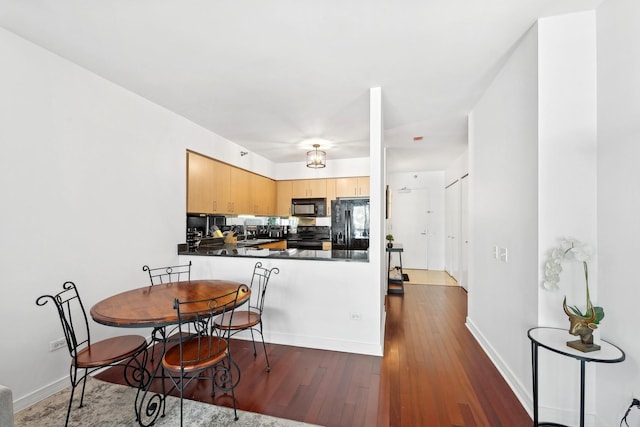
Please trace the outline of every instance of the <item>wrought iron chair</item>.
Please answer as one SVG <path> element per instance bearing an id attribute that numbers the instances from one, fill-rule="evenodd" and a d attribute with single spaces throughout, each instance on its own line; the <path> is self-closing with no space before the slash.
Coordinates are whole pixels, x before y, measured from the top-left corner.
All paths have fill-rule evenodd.
<path id="1" fill-rule="evenodd" d="M 192 263 L 190 260 L 188 264 L 152 268 L 147 265 L 142 266 L 143 271 L 148 272 L 151 286 L 167 283 L 182 281 L 189 281 L 191 276 L 191 269 Z M 168 342 L 174 343 L 178 341 L 178 337 L 174 334 L 168 333 L 165 327 L 157 327 L 152 330 L 151 337 L 152 344 L 158 343 L 162 343 L 163 347 Z M 153 346 L 151 354 L 151 361 L 154 361 L 155 349 Z"/>
<path id="2" fill-rule="evenodd" d="M 212 383 L 211 397 L 215 396 L 215 389 L 219 388 L 226 393 L 230 391 L 233 398 L 234 420 L 238 420 L 234 388 L 239 383 L 239 370 L 231 358 L 228 339 L 228 333 L 217 334 L 212 324 L 214 317 L 220 315 L 232 321 L 238 299 L 249 291 L 248 287 L 242 283 L 234 291 L 215 298 L 187 301 L 174 300 L 174 307 L 177 313 L 179 336 L 179 344 L 168 349 L 163 357 L 162 366 L 168 377 L 180 394 L 180 425 L 183 426 L 183 407 L 184 391 L 193 380 L 202 379 L 210 379 Z"/>
<path id="3" fill-rule="evenodd" d="M 262 315 L 264 306 L 264 301 L 268 284 L 272 273 L 279 274 L 279 269 L 276 267 L 269 269 L 263 267 L 261 262 L 257 262 L 254 267 L 250 285 L 251 293 L 248 310 L 237 310 L 232 320 L 224 317 L 217 318 L 214 322 L 214 326 L 219 329 L 228 331 L 230 337 L 244 330 L 250 330 L 255 358 L 257 355 L 254 335 L 254 331 L 259 332 L 262 342 L 267 366 L 265 371 L 270 372 L 270 365 L 263 335 Z"/>
<path id="4" fill-rule="evenodd" d="M 55 295 L 42 295 L 36 301 L 37 306 L 44 306 L 47 302 L 52 301 L 57 310 L 71 358 L 70 373 L 70 379 L 72 388 L 67 411 L 65 426 L 68 425 L 75 389 L 82 381 L 82 389 L 79 406 L 82 408 L 87 376 L 92 372 L 102 368 L 116 365 L 124 361 L 128 362 L 124 365 L 125 379 L 130 386 L 137 388 L 144 377 L 144 370 L 147 354 L 147 343 L 145 337 L 138 335 L 127 335 L 110 338 L 96 342 L 91 342 L 89 324 L 85 309 L 74 283 L 69 281 L 62 285 L 63 290 Z M 136 358 L 142 353 L 142 361 Z M 84 368 L 84 373 L 78 372 Z"/>
<path id="5" fill-rule="evenodd" d="M 148 272 L 151 285 L 190 280 L 192 262 L 190 260 L 188 264 L 150 268 L 147 264 L 142 267 L 143 271 Z"/>

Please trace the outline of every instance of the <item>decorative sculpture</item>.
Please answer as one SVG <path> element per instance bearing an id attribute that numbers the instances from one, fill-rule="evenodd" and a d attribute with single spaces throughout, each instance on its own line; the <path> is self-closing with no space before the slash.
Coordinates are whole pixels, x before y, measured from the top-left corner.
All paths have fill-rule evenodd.
<path id="1" fill-rule="evenodd" d="M 570 321 L 569 333 L 575 336 L 579 336 L 580 340 L 566 342 L 568 346 L 583 352 L 590 352 L 599 350 L 601 347 L 598 345 L 593 343 L 593 330 L 598 328 L 597 324 L 594 323 L 597 317 L 597 313 L 590 300 L 589 300 L 586 312 L 589 313 L 589 316 L 580 316 L 570 311 L 566 304 L 566 296 L 563 301 L 563 308 Z"/>

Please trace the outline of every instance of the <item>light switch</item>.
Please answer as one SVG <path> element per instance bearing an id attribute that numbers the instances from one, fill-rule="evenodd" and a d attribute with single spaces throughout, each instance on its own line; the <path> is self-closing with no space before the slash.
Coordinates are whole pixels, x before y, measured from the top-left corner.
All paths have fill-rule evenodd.
<path id="1" fill-rule="evenodd" d="M 505 263 L 508 262 L 508 249 L 506 248 L 499 248 L 499 257 L 500 261 L 505 262 Z"/>

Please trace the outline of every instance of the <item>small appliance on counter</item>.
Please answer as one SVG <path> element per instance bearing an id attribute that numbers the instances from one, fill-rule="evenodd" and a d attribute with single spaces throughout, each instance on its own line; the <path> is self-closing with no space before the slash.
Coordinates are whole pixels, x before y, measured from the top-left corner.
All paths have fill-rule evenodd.
<path id="1" fill-rule="evenodd" d="M 367 250 L 369 246 L 370 207 L 368 198 L 344 199 L 340 198 L 331 202 L 331 217 L 332 249 L 337 250 Z"/>
<path id="2" fill-rule="evenodd" d="M 187 233 L 189 229 L 196 229 L 201 233 L 201 237 L 212 237 L 214 233 L 218 228 L 222 228 L 226 223 L 226 217 L 221 215 L 193 214 L 187 214 L 186 223 Z"/>
<path id="3" fill-rule="evenodd" d="M 196 228 L 187 228 L 186 239 L 187 247 L 188 251 L 192 252 L 196 250 L 200 244 L 202 237 L 202 233 Z"/>

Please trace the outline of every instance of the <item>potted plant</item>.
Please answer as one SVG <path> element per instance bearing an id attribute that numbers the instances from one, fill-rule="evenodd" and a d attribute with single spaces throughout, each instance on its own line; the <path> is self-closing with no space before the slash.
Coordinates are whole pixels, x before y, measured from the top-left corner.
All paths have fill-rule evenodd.
<path id="1" fill-rule="evenodd" d="M 392 248 L 393 246 L 393 242 L 394 238 L 392 234 L 387 234 L 386 237 L 387 242 L 387 246 L 388 248 Z"/>

